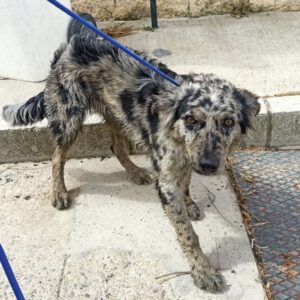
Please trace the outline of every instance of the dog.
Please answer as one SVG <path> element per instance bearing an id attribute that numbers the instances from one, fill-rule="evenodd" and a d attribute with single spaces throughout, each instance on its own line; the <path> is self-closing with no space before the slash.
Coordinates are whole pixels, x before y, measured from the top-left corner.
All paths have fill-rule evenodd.
<path id="1" fill-rule="evenodd" d="M 143 58 L 180 83 L 178 87 L 167 81 L 120 50 L 105 41 L 93 38 L 88 35 L 74 35 L 69 44 L 64 44 L 55 52 L 45 90 L 23 104 L 3 107 L 3 117 L 13 125 L 29 125 L 46 118 L 55 146 L 52 162 L 52 205 L 58 209 L 69 208 L 70 202 L 64 180 L 64 168 L 68 151 L 73 143 L 88 113 L 99 113 L 105 120 L 111 131 L 113 152 L 134 182 L 138 184 L 146 184 L 152 182 L 152 175 L 134 164 L 127 154 L 125 137 L 143 147 L 150 156 L 156 175 L 155 185 L 163 207 L 177 234 L 178 240 L 189 261 L 192 276 L 197 287 L 213 292 L 224 290 L 224 277 L 210 265 L 199 244 L 199 240 L 190 221 L 199 220 L 200 210 L 190 197 L 189 186 L 192 171 L 209 176 L 222 172 L 227 155 L 252 126 L 260 107 L 257 96 L 246 90 L 237 88 L 231 83 L 212 74 L 199 74 L 179 75 L 169 69 L 163 64 L 139 52 Z"/>

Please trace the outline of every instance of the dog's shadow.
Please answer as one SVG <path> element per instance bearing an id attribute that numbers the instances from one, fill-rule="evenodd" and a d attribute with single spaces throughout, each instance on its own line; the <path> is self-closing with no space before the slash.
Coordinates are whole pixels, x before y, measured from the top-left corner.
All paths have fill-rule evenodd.
<path id="1" fill-rule="evenodd" d="M 74 205 L 76 205 L 76 199 L 79 194 L 84 195 L 103 195 L 112 197 L 123 200 L 150 202 L 160 202 L 156 191 L 153 184 L 145 185 L 137 185 L 131 182 L 127 175 L 126 171 L 120 171 L 108 173 L 95 172 L 78 169 L 73 169 L 68 175 L 77 181 L 83 183 L 77 188 L 70 190 L 70 195 L 75 201 Z M 245 246 L 245 239 L 238 237 L 232 237 L 228 236 L 217 240 L 216 245 L 208 255 L 210 262 L 218 269 L 225 270 L 229 269 L 232 270 L 235 266 L 249 262 L 252 256 L 246 251 L 241 251 Z M 207 195 L 203 194 L 193 198 L 193 199 L 201 209 L 201 218 L 199 222 L 205 217 L 205 213 L 207 209 Z"/>
<path id="2" fill-rule="evenodd" d="M 79 182 L 91 183 L 95 183 L 105 185 L 113 185 L 124 182 L 130 182 L 130 181 L 125 170 L 121 171 L 105 173 L 89 171 L 82 169 L 77 168 L 70 170 L 68 175 L 73 178 L 77 180 Z"/>
<path id="3" fill-rule="evenodd" d="M 121 171 L 106 173 L 96 172 L 79 169 L 74 169 L 67 174 L 67 175 L 77 182 L 81 182 L 80 186 L 70 191 L 70 195 L 75 202 L 78 194 L 102 195 L 119 198 L 120 199 L 128 199 L 132 201 L 156 202 L 160 202 L 157 192 L 154 187 L 154 183 L 145 185 L 137 185 L 130 180 L 125 170 Z M 192 199 L 195 201 L 200 208 L 201 212 L 200 221 L 205 217 L 205 212 L 207 208 L 207 195 L 202 194 L 200 195 L 193 195 Z"/>
<path id="4" fill-rule="evenodd" d="M 144 185 L 138 185 L 130 181 L 127 175 L 126 171 L 121 171 L 106 173 L 88 171 L 80 169 L 73 169 L 68 175 L 74 180 L 81 183 L 79 187 L 74 189 L 71 196 L 76 202 L 76 199 L 79 194 L 84 195 L 97 195 L 108 196 L 120 199 L 129 199 L 132 201 L 141 201 L 148 202 L 150 201 L 155 202 L 159 201 L 157 194 L 154 188 L 154 184 Z"/>

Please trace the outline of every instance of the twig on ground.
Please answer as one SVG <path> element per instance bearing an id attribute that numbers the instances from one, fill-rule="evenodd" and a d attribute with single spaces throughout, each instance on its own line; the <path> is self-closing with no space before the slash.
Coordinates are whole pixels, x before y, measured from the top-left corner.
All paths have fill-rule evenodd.
<path id="1" fill-rule="evenodd" d="M 12 167 L 8 167 L 0 171 L 0 174 L 4 173 L 6 171 Z"/>
<path id="2" fill-rule="evenodd" d="M 156 280 L 161 279 L 166 277 L 170 277 L 171 278 L 167 278 L 163 280 L 161 281 L 164 282 L 166 281 L 177 277 L 191 274 L 191 272 L 189 271 L 180 271 L 182 272 L 178 271 L 180 272 L 174 272 L 170 273 L 155 277 Z"/>
<path id="3" fill-rule="evenodd" d="M 252 227 L 257 227 L 262 226 L 266 224 L 268 224 L 268 222 L 258 222 L 260 223 L 252 224 Z"/>
<path id="4" fill-rule="evenodd" d="M 218 247 L 217 240 L 215 238 L 216 251 L 218 264 L 218 268 L 220 271 L 221 267 L 219 258 Z"/>

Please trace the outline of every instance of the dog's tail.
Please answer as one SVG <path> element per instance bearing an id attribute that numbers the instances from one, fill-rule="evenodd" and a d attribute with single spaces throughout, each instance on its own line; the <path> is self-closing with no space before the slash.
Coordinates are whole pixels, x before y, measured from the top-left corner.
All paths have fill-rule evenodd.
<path id="1" fill-rule="evenodd" d="M 45 109 L 44 90 L 37 95 L 31 98 L 24 103 L 13 105 L 4 106 L 2 110 L 2 114 L 5 121 L 14 126 L 27 125 L 33 124 L 46 118 Z M 88 34 L 96 37 L 97 35 L 92 31 L 84 26 L 76 20 L 72 19 L 68 27 L 67 37 L 68 43 L 72 36 L 76 34 L 84 35 Z M 55 52 L 53 61 L 51 65 L 52 69 L 56 64 L 60 57 L 66 46 L 64 45 Z M 82 17 L 91 23 L 96 26 L 96 21 L 90 14 L 86 13 L 80 13 L 81 17 Z"/>
<path id="2" fill-rule="evenodd" d="M 44 92 L 44 90 L 37 95 L 31 98 L 27 101 L 25 103 L 13 105 L 5 106 L 3 108 L 2 113 L 4 120 L 14 126 L 21 125 L 29 125 L 35 123 L 44 119 L 46 115 L 45 115 Z"/>

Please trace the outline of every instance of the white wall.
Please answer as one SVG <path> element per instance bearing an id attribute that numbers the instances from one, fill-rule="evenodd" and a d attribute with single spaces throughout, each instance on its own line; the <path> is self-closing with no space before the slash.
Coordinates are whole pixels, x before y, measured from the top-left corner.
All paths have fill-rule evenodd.
<path id="1" fill-rule="evenodd" d="M 0 76 L 14 79 L 18 79 L 30 81 L 40 81 L 45 79 L 48 74 L 51 60 L 54 52 L 61 42 L 66 41 L 67 26 L 69 22 L 70 18 L 51 4 L 45 0 L 0 0 L 0 18 L 1 22 L 0 31 Z M 70 0 L 60 0 L 60 2 L 70 8 Z"/>

